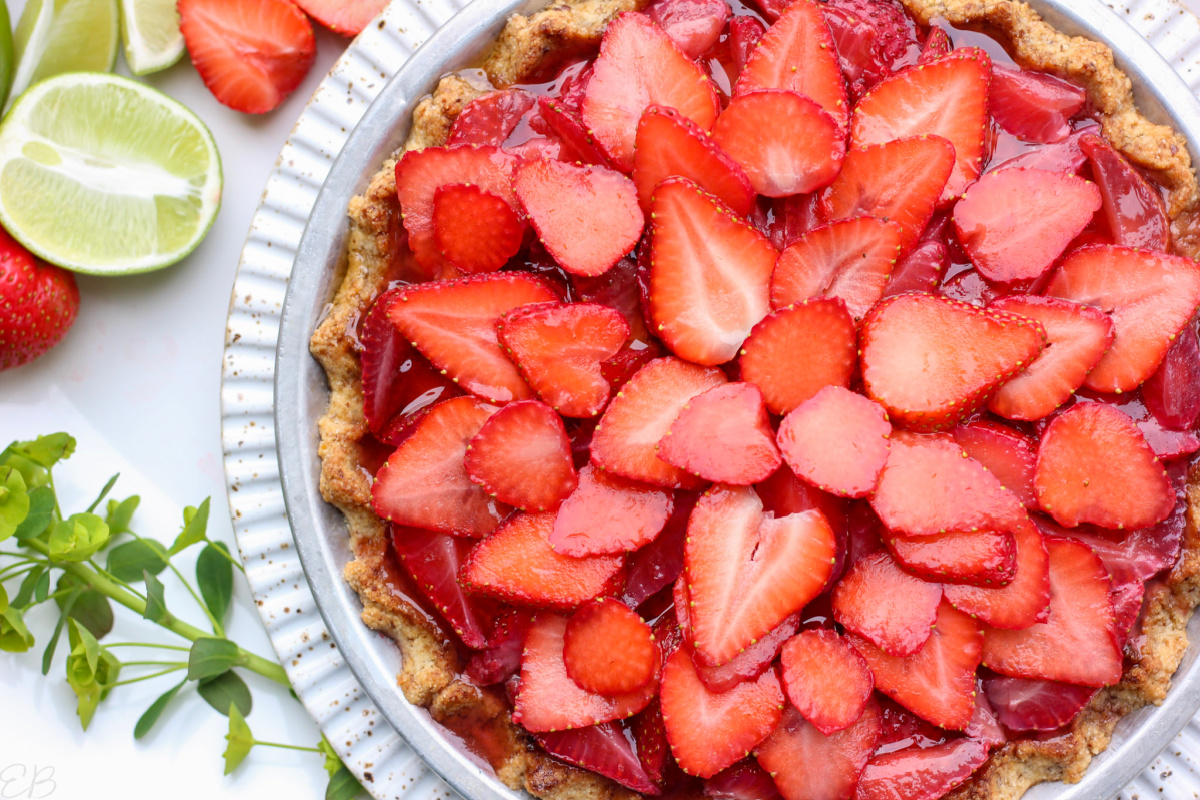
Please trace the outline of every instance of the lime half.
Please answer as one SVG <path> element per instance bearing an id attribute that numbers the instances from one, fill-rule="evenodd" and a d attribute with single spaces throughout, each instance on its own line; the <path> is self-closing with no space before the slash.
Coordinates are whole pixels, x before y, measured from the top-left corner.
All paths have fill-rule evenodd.
<path id="1" fill-rule="evenodd" d="M 192 112 L 159 91 L 114 75 L 70 73 L 51 78 L 32 87 L 18 100 L 0 126 L 0 222 L 23 245 L 46 260 L 71 270 L 96 274 L 119 274 L 155 270 L 175 263 L 192 251 L 206 234 L 219 208 L 222 182 L 219 156 L 210 132 Z"/>
<path id="2" fill-rule="evenodd" d="M 29 0 L 24 8 L 16 28 L 14 40 L 16 63 L 9 105 L 30 85 L 57 74 L 80 71 L 109 72 L 114 67 L 119 41 L 119 12 L 117 0 Z"/>
<path id="3" fill-rule="evenodd" d="M 134 75 L 144 75 L 167 68 L 179 60 L 185 49 L 175 0 L 121 0 L 121 29 L 126 61 Z"/>

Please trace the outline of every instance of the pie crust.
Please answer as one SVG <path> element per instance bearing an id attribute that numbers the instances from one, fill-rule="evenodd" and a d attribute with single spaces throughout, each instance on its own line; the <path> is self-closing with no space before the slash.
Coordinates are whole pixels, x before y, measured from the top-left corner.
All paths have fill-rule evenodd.
<path id="1" fill-rule="evenodd" d="M 394 178 L 395 161 L 403 151 L 444 144 L 455 116 L 483 89 L 461 77 L 450 74 L 416 107 L 407 144 L 383 164 L 365 192 L 351 201 L 348 258 L 329 309 L 312 337 L 311 350 L 326 372 L 331 394 L 326 414 L 319 420 L 322 495 L 343 512 L 356 558 L 345 569 L 345 578 L 362 599 L 364 623 L 395 641 L 403 656 L 398 685 L 409 702 L 428 709 L 433 719 L 461 736 L 506 785 L 551 800 L 599 800 L 640 797 L 636 793 L 594 773 L 566 765 L 547 755 L 509 719 L 509 704 L 498 687 L 482 689 L 460 678 L 463 654 L 430 613 L 407 599 L 392 579 L 402 571 L 388 549 L 386 525 L 370 508 L 371 476 L 359 446 L 369 432 L 363 413 L 357 324 L 407 256 Z M 1019 740 L 997 749 L 983 768 L 949 796 L 958 800 L 1016 800 L 1032 785 L 1045 781 L 1079 782 L 1094 755 L 1107 747 L 1117 720 L 1142 706 L 1162 703 L 1188 645 L 1185 627 L 1200 597 L 1200 469 L 1192 469 L 1187 485 L 1187 521 L 1180 560 L 1164 580 L 1149 581 L 1141 651 L 1118 685 L 1102 690 L 1071 724 L 1068 731 L 1048 740 Z M 1200 256 L 1200 240 L 1193 233 L 1200 205 L 1196 176 L 1181 134 L 1149 121 L 1135 108 L 1129 78 L 1116 67 L 1109 47 L 1081 37 L 1067 37 L 1043 21 L 1028 5 L 1012 0 L 900 0 L 924 25 L 943 18 L 956 26 L 982 29 L 1003 42 L 1020 65 L 1063 77 L 1085 88 L 1107 140 L 1166 188 L 1177 253 Z M 558 0 L 531 16 L 512 15 L 482 65 L 494 87 L 539 80 L 568 58 L 595 51 L 607 22 L 623 11 L 640 9 L 648 0 Z"/>

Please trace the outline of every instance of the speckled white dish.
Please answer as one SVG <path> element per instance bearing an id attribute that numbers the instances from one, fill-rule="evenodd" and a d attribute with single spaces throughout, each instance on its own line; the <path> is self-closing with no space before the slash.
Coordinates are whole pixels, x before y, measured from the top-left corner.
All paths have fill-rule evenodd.
<path id="1" fill-rule="evenodd" d="M 353 42 L 314 95 L 281 152 L 250 228 L 232 297 L 226 337 L 222 387 L 222 434 L 225 468 L 234 528 L 251 587 L 266 629 L 299 697 L 350 768 L 377 799 L 413 800 L 454 796 L 454 791 L 425 766 L 366 696 L 329 635 L 304 575 L 286 517 L 275 442 L 274 368 L 282 306 L 300 239 L 326 175 L 350 133 L 386 82 L 433 32 L 467 4 L 462 0 L 396 0 L 381 17 Z M 1134 0 L 1113 5 L 1183 77 L 1193 92 L 1200 91 L 1200 22 L 1172 0 Z M 1120 795 L 1127 800 L 1143 800 L 1152 796 L 1186 800 L 1200 796 L 1200 776 L 1195 767 L 1200 755 L 1200 718 L 1193 720 L 1165 752 Z"/>

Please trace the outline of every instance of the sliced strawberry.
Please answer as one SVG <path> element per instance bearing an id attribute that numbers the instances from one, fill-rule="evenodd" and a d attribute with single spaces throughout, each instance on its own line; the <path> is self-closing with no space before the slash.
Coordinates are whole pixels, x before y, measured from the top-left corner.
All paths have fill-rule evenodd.
<path id="1" fill-rule="evenodd" d="M 821 193 L 819 207 L 822 219 L 829 221 L 864 216 L 872 216 L 899 224 L 904 234 L 901 243 L 901 253 L 906 253 L 915 245 L 928 222 L 954 168 L 954 146 L 939 136 L 924 136 L 897 140 L 848 150 L 837 179 Z"/>
<path id="2" fill-rule="evenodd" d="M 531 400 L 508 404 L 490 417 L 471 441 L 463 464 L 469 476 L 492 496 L 521 510 L 541 511 L 556 508 L 575 488 L 578 481 L 571 455 L 571 447 L 561 420 L 550 407 L 538 401 Z"/>
<path id="3" fill-rule="evenodd" d="M 658 487 L 622 478 L 589 464 L 580 471 L 578 488 L 563 502 L 557 514 L 549 541 L 556 552 L 575 557 L 628 552 L 642 547 L 656 538 L 672 514 L 672 493 Z"/>
<path id="4" fill-rule="evenodd" d="M 730 42 L 733 54 L 736 71 L 739 76 L 744 71 L 745 67 L 765 32 L 767 28 L 757 18 L 750 16 L 735 16 L 729 23 Z"/>
<path id="5" fill-rule="evenodd" d="M 526 634 L 533 621 L 533 613 L 526 609 L 510 609 L 496 619 L 484 649 L 472 653 L 464 672 L 471 681 L 482 687 L 504 683 L 519 672 Z"/>
<path id="6" fill-rule="evenodd" d="M 1083 109 L 1086 102 L 1086 94 L 1084 90 L 1052 75 L 993 64 L 989 101 L 989 111 L 1000 127 L 1017 138 L 1027 142 L 1056 143 L 1068 137 L 1071 132 L 1069 120 Z"/>
<path id="7" fill-rule="evenodd" d="M 1040 324 L 1018 316 L 979 309 L 970 305 L 930 295 L 906 294 L 883 301 L 869 313 L 863 323 L 861 341 L 862 376 L 867 395 L 885 407 L 895 422 L 917 430 L 934 430 L 951 426 L 986 401 L 996 388 L 1029 365 L 1046 345 L 1046 335 Z"/>
<path id="8" fill-rule="evenodd" d="M 611 160 L 624 172 L 632 169 L 637 124 L 646 108 L 653 103 L 673 108 L 705 130 L 711 128 L 719 110 L 715 92 L 701 69 L 684 54 L 665 32 L 643 13 L 627 12 L 616 17 L 606 28 L 582 106 L 582 119 Z"/>
<path id="9" fill-rule="evenodd" d="M 817 296 L 837 297 L 843 300 L 854 319 L 860 320 L 881 298 L 899 254 L 903 232 L 898 224 L 869 217 L 860 217 L 836 222 L 813 229 L 800 237 L 780 254 L 771 278 L 771 306 L 776 309 Z"/>
<path id="10" fill-rule="evenodd" d="M 766 479 L 780 466 L 781 459 L 762 394 L 756 386 L 749 383 L 738 382 L 720 385 L 690 399 L 658 444 L 659 458 L 702 479 L 721 483 L 747 485 Z"/>
<path id="11" fill-rule="evenodd" d="M 649 625 L 627 606 L 614 598 L 602 598 L 583 606 L 571 616 L 565 632 L 563 656 L 568 674 L 579 686 L 587 691 L 612 697 L 633 692 L 657 681 L 661 664 L 659 651 Z"/>
<path id="12" fill-rule="evenodd" d="M 799 479 L 785 464 L 766 480 L 756 484 L 755 489 L 763 503 L 765 511 L 777 517 L 814 509 L 819 510 L 837 534 L 844 534 L 847 526 L 848 504 L 846 500 L 824 492 Z"/>
<path id="13" fill-rule="evenodd" d="M 1040 169 L 1052 172 L 1059 172 L 1069 174 L 1077 174 L 1081 168 L 1088 160 L 1081 147 L 1081 140 L 1083 136 L 1096 132 L 1098 128 L 1093 125 L 1076 131 L 1060 142 L 1028 149 L 1012 158 L 1002 162 L 992 169 L 996 170 L 1017 167 Z"/>
<path id="14" fill-rule="evenodd" d="M 936 240 L 926 240 L 919 243 L 905 255 L 896 261 L 882 297 L 886 298 L 913 291 L 929 293 L 933 293 L 945 273 L 949 257 L 947 246 L 943 242 Z"/>
<path id="15" fill-rule="evenodd" d="M 673 176 L 686 178 L 718 198 L 739 216 L 745 216 L 754 202 L 755 194 L 748 177 L 740 165 L 722 150 L 707 132 L 673 109 L 651 104 L 638 122 L 632 178 L 637 186 L 641 207 L 648 212 L 655 188 L 663 181 Z"/>
<path id="16" fill-rule="evenodd" d="M 988 307 L 1034 320 L 1042 325 L 1048 338 L 1048 346 L 1027 368 L 1000 388 L 988 403 L 991 411 L 1009 419 L 1035 420 L 1047 416 L 1070 398 L 1083 383 L 1090 370 L 1098 363 L 1113 341 L 1113 322 L 1100 309 L 1055 298 L 1026 295 L 1014 295 L 995 300 Z"/>
<path id="17" fill-rule="evenodd" d="M 301 9 L 324 27 L 343 36 L 352 37 L 358 34 L 388 6 L 387 0 L 293 0 Z"/>
<path id="18" fill-rule="evenodd" d="M 953 45 L 948 35 L 943 28 L 935 25 L 930 28 L 917 63 L 922 65 L 931 63 L 946 55 L 953 49 Z M 995 66 L 993 72 L 995 76 Z"/>
<path id="19" fill-rule="evenodd" d="M 643 314 L 641 288 L 638 279 L 638 269 L 636 261 L 630 258 L 621 260 L 611 269 L 600 276 L 571 276 L 571 284 L 579 300 L 575 304 L 592 303 L 607 306 L 619 312 L 628 325 L 627 347 L 638 346 L 640 351 L 650 349 L 651 337 Z"/>
<path id="20" fill-rule="evenodd" d="M 526 637 L 519 684 L 514 699 L 513 721 L 534 733 L 570 730 L 629 717 L 646 707 L 653 698 L 656 688 L 652 683 L 639 691 L 615 697 L 608 697 L 587 692 L 579 687 L 568 675 L 563 656 L 567 617 L 542 612 L 537 616 Z"/>
<path id="21" fill-rule="evenodd" d="M 664 782 L 669 770 L 673 770 L 675 766 L 671 756 L 659 704 L 657 698 L 631 720 L 630 726 L 639 759 L 645 770 L 655 784 L 660 785 Z"/>
<path id="22" fill-rule="evenodd" d="M 756 748 L 755 755 L 758 761 L 771 775 L 785 800 L 843 800 L 852 797 L 860 775 L 879 739 L 881 728 L 881 713 L 876 702 L 869 702 L 860 718 L 847 728 L 826 736 L 804 718 L 796 709 L 789 706 L 776 730 Z"/>
<path id="23" fill-rule="evenodd" d="M 1101 558 L 1109 572 L 1115 586 L 1136 582 L 1144 582 L 1164 570 L 1173 567 L 1179 558 L 1187 513 L 1187 504 L 1180 502 L 1167 520 L 1152 527 L 1117 533 L 1098 528 L 1085 527 L 1074 529 L 1063 528 L 1041 517 L 1035 517 L 1035 523 L 1045 534 L 1077 540 L 1089 547 Z"/>
<path id="24" fill-rule="evenodd" d="M 783 800 L 771 777 L 755 760 L 743 759 L 704 782 L 703 796 L 719 800 Z"/>
<path id="25" fill-rule="evenodd" d="M 891 699 L 877 693 L 876 698 L 882 712 L 882 727 L 877 748 L 874 753 L 880 755 L 910 748 L 924 749 L 947 742 L 951 736 L 949 732 L 926 721 Z"/>
<path id="26" fill-rule="evenodd" d="M 988 97 L 991 60 L 983 50 L 976 48 L 958 48 L 937 61 L 905 69 L 877 84 L 855 106 L 850 125 L 851 148 L 888 142 L 905 137 L 931 135 L 942 137 L 953 145 L 955 158 L 954 169 L 941 195 L 943 201 L 957 197 L 981 172 L 988 117 Z"/>
<path id="27" fill-rule="evenodd" d="M 1070 722 L 1097 692 L 1096 688 L 1057 682 L 1004 676 L 993 676 L 983 679 L 983 688 L 1001 723 L 1010 730 L 1015 732 L 1056 730 Z"/>
<path id="28" fill-rule="evenodd" d="M 524 227 L 515 210 L 501 196 L 468 184 L 445 184 L 437 188 L 434 195 L 432 223 L 434 232 L 434 242 L 439 252 L 451 263 L 464 272 L 471 273 L 496 271 L 518 252 L 523 241 Z"/>
<path id="29" fill-rule="evenodd" d="M 1062 525 L 1074 527 L 1081 523 L 1090 523 L 1109 528 L 1132 529 L 1147 527 L 1168 518 L 1175 504 L 1175 495 L 1165 472 L 1139 430 L 1125 414 L 1104 403 L 1080 403 L 1061 413 L 1046 428 L 1039 448 L 1035 486 L 1040 506 L 1047 511 Z"/>
<path id="30" fill-rule="evenodd" d="M 1112 345 L 1086 379 L 1085 386 L 1102 392 L 1131 391 L 1152 374 L 1162 360 L 1173 339 L 1192 316 L 1200 300 L 1200 265 L 1188 259 L 1155 252 L 1115 246 L 1093 246 L 1079 249 L 1068 255 L 1051 278 L 1045 294 L 1097 307 L 1109 314 L 1113 320 L 1115 335 Z"/>
<path id="31" fill-rule="evenodd" d="M 566 97 L 555 99 L 542 95 L 538 100 L 538 118 L 545 127 L 545 132 L 559 142 L 561 151 L 559 155 L 560 160 L 605 166 L 612 165 L 593 137 L 580 120 L 578 108 L 570 108 Z"/>
<path id="32" fill-rule="evenodd" d="M 989 587 L 1004 586 L 1011 582 L 1016 573 L 1016 540 L 1010 532 L 987 529 L 956 531 L 918 537 L 898 536 L 885 529 L 882 533 L 882 540 L 899 565 L 909 572 L 928 580 L 952 584 L 964 584 Z"/>
<path id="33" fill-rule="evenodd" d="M 848 387 L 856 366 L 857 354 L 857 339 L 854 322 L 840 299 L 818 298 L 776 311 L 755 326 L 743 346 L 739 363 L 742 378 L 759 387 L 771 412 L 782 415 L 790 412 L 826 386 Z"/>
<path id="34" fill-rule="evenodd" d="M 898 69 L 916 62 L 921 51 L 920 33 L 915 22 L 903 5 L 895 0 L 832 0 L 823 9 L 837 48 L 852 104 L 857 102 L 865 92 Z"/>
<path id="35" fill-rule="evenodd" d="M 844 131 L 849 115 L 845 90 L 833 42 L 819 5 L 807 2 L 792 2 L 766 32 L 751 55 L 740 75 L 734 90 L 735 96 L 763 89 L 782 89 L 801 94 L 819 104 Z"/>
<path id="36" fill-rule="evenodd" d="M 1200 416 L 1200 339 L 1197 335 L 1197 325 L 1190 321 L 1181 331 L 1156 371 L 1142 386 L 1142 396 L 1147 408 L 1164 427 L 1175 430 L 1191 430 Z"/>
<path id="37" fill-rule="evenodd" d="M 431 277 L 448 277 L 457 273 L 437 248 L 433 218 L 435 197 L 438 187 L 450 184 L 469 184 L 499 197 L 513 208 L 519 207 L 511 185 L 515 158 L 496 147 L 460 145 L 453 147 L 433 147 L 405 152 L 396 165 L 396 185 L 405 230 L 408 234 L 408 245 L 417 261 Z"/>
<path id="38" fill-rule="evenodd" d="M 1045 541 L 1049 558 L 1050 590 L 1049 619 L 1021 630 L 988 629 L 984 638 L 983 664 L 993 670 L 1009 676 L 1061 681 L 1088 686 L 1114 685 L 1122 677 L 1122 654 L 1115 640 L 1115 617 L 1109 594 L 1109 575 L 1099 558 L 1080 542 L 1050 538 Z"/>
<path id="39" fill-rule="evenodd" d="M 728 3 L 723 0 L 656 0 L 645 9 L 645 13 L 664 30 L 689 59 L 697 59 L 716 43 L 732 13 Z"/>
<path id="40" fill-rule="evenodd" d="M 820 225 L 817 210 L 819 196 L 815 193 L 774 199 L 771 205 L 772 218 L 769 222 L 765 231 L 772 243 L 777 249 L 782 250 L 789 247 L 807 233 Z"/>
<path id="41" fill-rule="evenodd" d="M 485 93 L 468 102 L 453 122 L 446 143 L 451 146 L 461 144 L 502 146 L 522 119 L 535 103 L 535 95 L 520 89 L 504 89 Z"/>
<path id="42" fill-rule="evenodd" d="M 1023 517 L 1011 530 L 1016 549 L 1016 573 L 1005 586 L 995 587 L 946 583 L 944 587 L 945 598 L 958 609 L 995 628 L 1018 629 L 1045 620 L 1050 596 L 1046 549 L 1041 534 L 1028 519 Z"/>
<path id="43" fill-rule="evenodd" d="M 265 113 L 277 107 L 304 79 L 315 59 L 316 43 L 311 23 L 301 10 L 286 0 L 183 0 L 178 8 L 180 28 L 190 57 L 206 86 L 221 104 L 246 113 Z"/>
<path id="44" fill-rule="evenodd" d="M 1120 153 L 1099 136 L 1089 132 L 1079 138 L 1080 147 L 1091 163 L 1092 171 L 1104 201 L 1103 211 L 1115 244 L 1154 250 L 1167 251 L 1171 241 L 1170 227 L 1164 201 L 1157 188 Z"/>
<path id="45" fill-rule="evenodd" d="M 471 591 L 490 596 L 515 604 L 541 608 L 572 609 L 587 601 L 619 589 L 622 563 L 621 556 L 599 556 L 584 558 L 572 558 L 555 553 L 548 542 L 554 519 L 554 513 L 525 514 L 517 513 L 507 519 L 493 534 L 475 546 L 459 573 L 459 581 Z"/>
<path id="46" fill-rule="evenodd" d="M 850 726 L 861 717 L 870 699 L 874 684 L 873 678 L 862 656 L 836 632 L 825 629 L 813 629 L 801 632 L 786 642 L 781 653 L 782 680 L 787 698 L 821 733 L 827 736 Z"/>
<path id="47" fill-rule="evenodd" d="M 674 508 L 663 529 L 652 542 L 628 557 L 626 589 L 622 599 L 635 608 L 640 606 L 649 598 L 674 583 L 682 572 L 687 523 L 691 511 L 699 497 L 698 493 L 680 491 L 675 493 Z"/>
<path id="48" fill-rule="evenodd" d="M 988 746 L 978 739 L 961 738 L 924 749 L 912 748 L 872 757 L 862 774 L 854 800 L 893 800 L 901 797 L 905 800 L 937 800 L 965 781 L 987 760 L 989 753 Z"/>
<path id="49" fill-rule="evenodd" d="M 809 511 L 778 518 L 765 518 L 761 501 L 751 488 L 716 486 L 708 491 L 698 502 L 689 521 L 685 560 L 692 635 L 700 662 L 713 666 L 723 664 L 809 602 L 823 587 L 830 573 L 835 541 L 827 522 L 818 512 Z"/>
<path id="50" fill-rule="evenodd" d="M 751 329 L 768 313 L 768 288 L 777 253 L 765 237 L 691 182 L 677 177 L 657 186 L 651 206 L 650 242 L 649 315 L 653 330 L 676 355 L 698 364 L 722 364 L 732 359 Z M 694 236 L 696 230 L 706 231 L 703 237 Z"/>
<path id="51" fill-rule="evenodd" d="M 783 694 L 775 670 L 766 670 L 756 681 L 743 683 L 724 693 L 711 693 L 700 679 L 686 651 L 679 648 L 664 665 L 660 701 L 667 738 L 676 761 L 686 773 L 703 778 L 711 777 L 742 758 L 762 741 L 777 725 L 782 714 Z"/>
<path id="52" fill-rule="evenodd" d="M 778 438 L 783 456 L 794 473 L 825 491 L 849 497 L 862 497 L 873 491 L 888 457 L 891 427 L 881 406 L 841 386 L 826 386 L 787 415 L 780 424 Z"/>
<path id="53" fill-rule="evenodd" d="M 657 457 L 656 447 L 684 406 L 696 395 L 726 382 L 726 376 L 718 369 L 701 367 L 673 357 L 666 357 L 649 362 L 634 375 L 610 404 L 596 429 L 591 448 L 593 461 L 599 467 L 622 476 L 661 486 L 674 487 L 686 485 L 696 488 L 696 481 L 685 472 Z"/>
<path id="54" fill-rule="evenodd" d="M 547 731 L 534 736 L 539 745 L 549 753 L 559 759 L 607 777 L 637 792 L 653 795 L 659 793 L 659 788 L 643 766 L 624 730 L 617 722 L 611 721 L 595 725 L 560 731 Z"/>
<path id="55" fill-rule="evenodd" d="M 847 636 L 866 660 L 874 675 L 877 688 L 922 718 L 940 727 L 959 730 L 969 723 L 974 713 L 975 671 L 979 664 L 983 647 L 983 633 L 978 623 L 967 615 L 955 610 L 948 602 L 942 602 L 937 611 L 936 623 L 925 645 L 914 655 L 903 657 L 891 656 L 868 641 L 852 633 Z"/>
<path id="56" fill-rule="evenodd" d="M 975 711 L 971 721 L 964 730 L 966 736 L 982 741 L 990 748 L 994 748 L 1004 744 L 1008 741 L 1008 736 L 1002 727 L 995 711 L 982 687 L 981 682 L 977 682 L 977 689 L 975 697 Z"/>
<path id="57" fill-rule="evenodd" d="M 910 656 L 920 651 L 929 639 L 942 597 L 942 586 L 912 576 L 900 569 L 887 553 L 881 551 L 862 557 L 849 569 L 832 593 L 834 619 L 849 631 L 865 638 L 891 656 Z"/>
<path id="58" fill-rule="evenodd" d="M 953 432 L 954 439 L 969 457 L 977 461 L 994 474 L 1003 486 L 1014 493 L 1027 508 L 1036 508 L 1036 501 L 1033 486 L 1036 463 L 1036 442 L 1029 437 L 1010 427 L 997 422 L 982 420 L 956 427 Z"/>

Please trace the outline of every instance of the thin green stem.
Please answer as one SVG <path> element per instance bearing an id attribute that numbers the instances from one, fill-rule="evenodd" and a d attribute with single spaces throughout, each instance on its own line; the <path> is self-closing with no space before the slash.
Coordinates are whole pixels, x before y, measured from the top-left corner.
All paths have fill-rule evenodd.
<path id="1" fill-rule="evenodd" d="M 146 660 L 142 661 L 121 661 L 122 667 L 135 666 L 169 666 L 179 668 L 187 666 L 186 662 L 176 661 L 165 661 Z"/>
<path id="2" fill-rule="evenodd" d="M 54 498 L 54 511 L 60 521 L 64 518 L 63 517 L 59 503 L 56 489 L 54 481 L 52 469 L 47 469 L 46 474 L 47 474 L 48 484 Z"/>
<path id="3" fill-rule="evenodd" d="M 123 680 L 108 684 L 104 684 L 103 688 L 109 689 L 153 679 L 165 675 L 185 669 L 187 665 L 180 665 L 135 678 Z"/>
<path id="4" fill-rule="evenodd" d="M 282 749 L 293 750 L 305 752 L 322 753 L 320 749 L 317 748 L 271 742 L 257 740 L 254 740 L 255 745 L 260 746 L 272 747 Z"/>
<path id="5" fill-rule="evenodd" d="M 134 647 L 162 649 L 185 652 L 191 652 L 189 647 L 169 645 L 156 643 L 130 642 L 117 642 L 119 643 L 105 644 L 106 648 L 111 649 L 117 647 Z"/>
<path id="6" fill-rule="evenodd" d="M 208 619 L 213 629 L 214 634 L 221 638 L 225 637 L 224 629 L 221 623 L 212 614 L 205 603 L 201 599 L 191 585 L 173 564 L 168 561 L 168 566 L 184 586 Z"/>
<path id="7" fill-rule="evenodd" d="M 32 561 L 32 559 L 29 559 L 28 554 L 19 552 L 10 551 L 6 551 L 0 550 L 0 556 L 6 556 L 10 557 L 23 559 L 27 561 Z"/>
<path id="8" fill-rule="evenodd" d="M 0 570 L 0 580 L 8 580 L 22 574 L 30 572 L 40 566 L 40 563 L 32 560 L 27 560 L 8 566 Z"/>
<path id="9" fill-rule="evenodd" d="M 245 574 L 245 569 L 242 563 L 223 548 L 214 546 L 215 549 L 238 570 Z M 216 544 L 206 537 L 204 540 L 210 544 Z"/>

